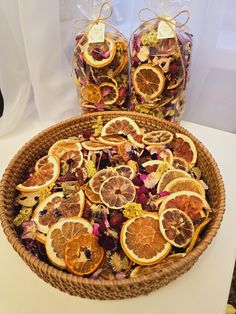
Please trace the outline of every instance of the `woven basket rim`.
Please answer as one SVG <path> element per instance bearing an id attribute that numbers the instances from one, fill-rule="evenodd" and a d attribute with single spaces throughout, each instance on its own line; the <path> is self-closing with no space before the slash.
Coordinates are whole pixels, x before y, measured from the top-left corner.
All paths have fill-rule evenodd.
<path id="1" fill-rule="evenodd" d="M 211 154 L 205 146 L 193 135 L 183 127 L 174 123 L 144 114 L 133 112 L 119 111 L 113 112 L 103 112 L 84 114 L 59 122 L 47 128 L 40 132 L 24 144 L 12 158 L 4 172 L 0 185 L 0 219 L 4 233 L 16 252 L 22 257 L 25 262 L 29 260 L 31 264 L 34 263 L 35 267 L 40 269 L 41 271 L 54 277 L 63 279 L 67 282 L 81 283 L 86 285 L 111 287 L 116 286 L 125 286 L 131 283 L 138 284 L 151 280 L 157 280 L 163 276 L 177 272 L 180 268 L 185 267 L 193 260 L 200 256 L 212 241 L 220 226 L 225 209 L 225 190 L 223 180 L 216 162 Z M 103 116 L 109 117 L 114 115 L 121 116 L 127 116 L 133 118 L 137 116 L 145 120 L 155 120 L 163 129 L 167 126 L 171 126 L 175 128 L 177 132 L 182 133 L 190 137 L 195 143 L 199 147 L 207 154 L 214 166 L 216 176 L 219 183 L 218 192 L 220 196 L 219 204 L 216 218 L 213 222 L 210 231 L 192 251 L 183 258 L 158 272 L 153 271 L 152 273 L 138 277 L 122 279 L 120 280 L 108 280 L 102 279 L 96 280 L 80 277 L 72 274 L 68 274 L 40 260 L 28 251 L 21 242 L 15 231 L 12 230 L 12 225 L 7 216 L 4 209 L 5 191 L 5 187 L 13 165 L 17 162 L 18 158 L 25 149 L 39 137 L 43 136 L 54 130 L 55 128 L 92 117 Z"/>

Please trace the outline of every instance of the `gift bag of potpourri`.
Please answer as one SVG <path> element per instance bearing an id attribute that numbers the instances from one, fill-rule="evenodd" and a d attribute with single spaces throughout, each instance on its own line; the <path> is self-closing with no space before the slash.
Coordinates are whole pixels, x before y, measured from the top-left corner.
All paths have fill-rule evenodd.
<path id="1" fill-rule="evenodd" d="M 76 45 L 73 58 L 73 65 L 75 76 L 75 81 L 78 89 L 79 99 L 79 103 L 83 112 L 91 112 L 109 110 L 127 110 L 128 82 L 128 56 L 129 52 L 128 47 L 128 42 L 123 35 L 117 28 L 110 24 L 109 19 L 112 15 L 112 7 L 110 3 L 96 0 L 85 0 L 83 1 L 78 1 L 78 6 L 87 19 L 79 20 L 77 24 L 80 29 L 76 38 Z"/>
<path id="2" fill-rule="evenodd" d="M 180 1 L 176 0 L 165 0 L 161 1 L 146 0 L 147 7 L 142 9 L 139 13 L 139 17 L 142 23 L 134 32 L 131 39 L 130 49 L 131 61 L 131 80 L 132 84 L 131 91 L 131 109 L 140 112 L 151 114 L 160 118 L 175 122 L 180 122 L 183 114 L 186 86 L 189 76 L 189 72 L 192 41 L 192 35 L 186 31 L 186 25 L 189 19 L 189 12 L 179 8 Z"/>

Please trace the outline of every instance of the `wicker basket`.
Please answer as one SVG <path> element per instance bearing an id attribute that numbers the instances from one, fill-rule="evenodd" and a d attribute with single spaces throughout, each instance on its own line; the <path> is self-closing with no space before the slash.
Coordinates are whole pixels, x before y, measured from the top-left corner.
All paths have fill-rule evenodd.
<path id="1" fill-rule="evenodd" d="M 1 182 L 0 191 L 0 217 L 3 229 L 9 241 L 13 247 L 22 258 L 38 276 L 48 283 L 64 292 L 74 295 L 94 299 L 121 299 L 135 297 L 142 294 L 146 294 L 167 284 L 181 275 L 191 268 L 211 242 L 220 226 L 223 217 L 225 205 L 225 195 L 223 182 L 217 165 L 213 158 L 206 148 L 199 141 L 183 128 L 177 125 L 151 117 L 147 115 L 127 112 L 107 112 L 103 113 L 86 114 L 57 124 L 47 129 L 36 136 L 23 146 L 11 161 L 5 172 Z M 41 261 L 26 250 L 18 237 L 12 222 L 14 217 L 14 210 L 15 186 L 20 183 L 23 178 L 25 170 L 35 163 L 35 161 L 44 155 L 52 144 L 58 140 L 71 136 L 75 136 L 86 130 L 90 129 L 92 124 L 96 121 L 98 115 L 102 115 L 104 121 L 123 115 L 133 118 L 139 126 L 144 127 L 149 131 L 162 128 L 174 132 L 180 132 L 188 136 L 195 142 L 198 153 L 198 165 L 202 170 L 204 180 L 209 187 L 209 202 L 211 207 L 215 209 L 216 213 L 204 237 L 201 241 L 193 250 L 193 251 L 172 265 L 150 274 L 135 278 L 124 279 L 119 281 L 93 280 L 79 277 L 62 271 Z"/>

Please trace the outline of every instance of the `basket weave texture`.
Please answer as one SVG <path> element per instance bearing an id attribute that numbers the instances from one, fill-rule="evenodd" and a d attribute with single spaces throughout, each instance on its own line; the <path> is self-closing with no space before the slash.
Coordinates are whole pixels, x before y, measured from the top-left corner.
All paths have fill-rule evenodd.
<path id="1" fill-rule="evenodd" d="M 103 113 L 85 114 L 57 124 L 47 129 L 40 133 L 23 146 L 13 158 L 4 173 L 0 187 L 0 218 L 2 226 L 8 240 L 15 250 L 34 272 L 46 282 L 66 293 L 77 296 L 94 299 L 121 299 L 135 297 L 139 295 L 146 294 L 167 284 L 172 281 L 191 268 L 211 242 L 220 226 L 223 217 L 225 206 L 225 194 L 223 181 L 216 163 L 212 156 L 200 141 L 183 128 L 178 125 L 149 116 L 142 114 L 127 112 L 105 112 Z M 61 139 L 80 134 L 86 130 L 90 130 L 100 114 L 105 122 L 119 116 L 126 116 L 135 120 L 140 127 L 144 127 L 147 131 L 151 131 L 159 129 L 164 129 L 173 132 L 180 132 L 190 137 L 194 142 L 197 148 L 198 156 L 198 165 L 202 171 L 203 179 L 209 187 L 209 200 L 210 205 L 216 212 L 214 217 L 203 238 L 193 251 L 175 263 L 150 274 L 139 277 L 120 280 L 94 280 L 81 277 L 66 273 L 41 261 L 26 250 L 18 236 L 13 225 L 14 213 L 15 186 L 21 182 L 24 176 L 25 171 L 35 163 L 37 159 L 45 155 L 52 144 Z"/>

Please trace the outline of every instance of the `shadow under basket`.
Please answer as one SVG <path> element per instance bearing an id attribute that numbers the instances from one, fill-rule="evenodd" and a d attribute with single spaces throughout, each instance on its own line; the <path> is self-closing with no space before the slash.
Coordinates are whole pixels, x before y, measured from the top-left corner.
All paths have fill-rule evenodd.
<path id="1" fill-rule="evenodd" d="M 59 123 L 43 131 L 28 142 L 21 148 L 11 161 L 4 173 L 0 187 L 0 218 L 2 226 L 8 240 L 15 250 L 34 272 L 46 282 L 66 293 L 71 295 L 94 299 L 121 299 L 135 297 L 141 295 L 145 295 L 154 290 L 166 285 L 190 269 L 198 259 L 211 242 L 220 226 L 223 217 L 225 206 L 225 195 L 224 186 L 220 172 L 216 163 L 212 156 L 203 144 L 182 127 L 178 125 L 143 114 L 128 112 L 104 112 L 82 115 Z M 124 116 L 129 117 L 135 120 L 139 126 L 144 128 L 148 131 L 152 131 L 158 129 L 164 129 L 173 132 L 180 132 L 190 137 L 194 142 L 196 146 L 198 154 L 198 160 L 197 165 L 202 171 L 203 179 L 209 187 L 208 194 L 208 201 L 210 205 L 215 211 L 215 215 L 202 239 L 189 254 L 172 264 L 152 273 L 135 278 L 131 278 L 119 280 L 96 280 L 84 278 L 72 274 L 68 274 L 40 260 L 27 251 L 17 234 L 13 224 L 14 214 L 14 201 L 16 193 L 15 188 L 22 180 L 26 171 L 41 157 L 45 155 L 52 144 L 58 140 L 72 136 L 76 136 L 87 130 L 91 130 L 91 126 L 96 122 L 98 116 L 102 116 L 103 121 L 106 122 L 113 118 L 120 116 Z"/>

